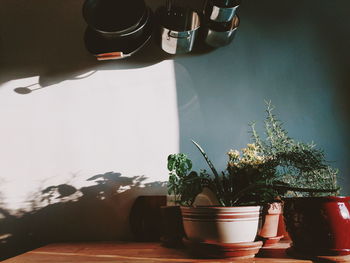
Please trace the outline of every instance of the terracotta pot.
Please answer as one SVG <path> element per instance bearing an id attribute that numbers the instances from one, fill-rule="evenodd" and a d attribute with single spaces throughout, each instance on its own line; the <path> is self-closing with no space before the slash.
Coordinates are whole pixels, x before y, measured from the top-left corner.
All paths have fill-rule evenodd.
<path id="1" fill-rule="evenodd" d="M 255 240 L 258 229 L 261 206 L 243 206 L 241 207 L 181 207 L 184 227 L 187 238 L 191 241 L 198 242 L 229 243 L 252 242 Z"/>
<path id="2" fill-rule="evenodd" d="M 261 228 L 258 235 L 263 238 L 272 238 L 277 236 L 278 230 L 279 219 L 282 213 L 282 204 L 278 202 L 274 202 L 274 203 L 267 204 L 263 207 L 262 216 L 262 221 Z"/>
<path id="3" fill-rule="evenodd" d="M 350 205 L 349 203 L 350 197 L 310 197 L 306 198 L 286 198 L 284 206 L 284 216 L 287 228 L 293 243 L 292 247 L 296 252 L 309 255 L 345 255 L 350 254 Z"/>
<path id="4" fill-rule="evenodd" d="M 283 215 L 283 210 L 282 213 L 279 218 L 279 222 L 278 227 L 277 236 L 281 236 L 283 240 L 290 240 L 290 238 L 288 232 L 287 232 L 285 223 Z"/>

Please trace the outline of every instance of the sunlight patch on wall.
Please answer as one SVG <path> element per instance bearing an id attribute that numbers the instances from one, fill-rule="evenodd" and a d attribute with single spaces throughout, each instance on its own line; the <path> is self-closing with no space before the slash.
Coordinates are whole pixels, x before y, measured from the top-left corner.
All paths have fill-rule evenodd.
<path id="1" fill-rule="evenodd" d="M 147 67 L 123 70 L 112 70 L 104 69 L 73 79 L 62 79 L 55 84 L 44 87 L 30 85 L 40 82 L 38 77 L 12 80 L 0 86 L 0 117 L 2 124 L 0 135 L 0 167 L 1 175 L 0 202 L 9 209 L 29 208 L 31 198 L 41 194 L 46 187 L 64 184 L 71 185 L 77 188 L 94 185 L 97 181 L 87 181 L 91 176 L 112 172 L 119 173 L 126 177 L 143 176 L 144 180 L 139 185 L 157 181 L 167 181 L 166 159 L 168 154 L 179 150 L 179 131 L 176 86 L 173 61 L 167 60 Z M 20 94 L 14 90 L 23 87 L 34 90 L 27 93 Z M 119 190 L 127 187 L 123 185 Z"/>

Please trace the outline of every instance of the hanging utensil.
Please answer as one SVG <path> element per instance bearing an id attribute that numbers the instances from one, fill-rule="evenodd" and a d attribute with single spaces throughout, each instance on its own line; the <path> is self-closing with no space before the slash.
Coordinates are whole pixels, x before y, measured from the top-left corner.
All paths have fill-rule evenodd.
<path id="1" fill-rule="evenodd" d="M 207 0 L 206 3 L 204 10 L 204 15 L 206 19 L 215 22 L 227 22 L 232 21 L 240 4 L 240 1 L 236 0 L 234 1 L 224 0 L 226 1 L 211 0 Z"/>
<path id="2" fill-rule="evenodd" d="M 94 54 L 98 60 L 103 60 L 120 59 L 124 58 L 129 57 L 141 49 L 148 42 L 152 35 L 153 31 L 153 15 L 152 11 L 148 7 L 146 16 L 142 20 L 137 28 L 132 31 L 128 33 L 119 34 L 118 36 L 108 36 L 102 35 L 98 32 L 89 27 L 87 29 L 85 33 L 85 45 L 87 49 L 90 53 Z"/>
<path id="3" fill-rule="evenodd" d="M 205 36 L 205 42 L 209 45 L 213 47 L 219 47 L 227 45 L 232 42 L 236 32 L 239 25 L 239 17 L 236 15 L 232 20 L 231 22 L 225 23 L 221 23 L 209 22 L 206 29 Z"/>
<path id="4" fill-rule="evenodd" d="M 156 11 L 156 15 L 160 26 L 160 40 L 161 48 L 166 52 L 170 54 L 178 54 L 187 53 L 192 51 L 198 30 L 200 26 L 200 22 L 199 15 L 194 11 L 188 8 L 181 7 L 175 6 L 172 0 L 167 0 L 165 7 L 161 7 Z"/>

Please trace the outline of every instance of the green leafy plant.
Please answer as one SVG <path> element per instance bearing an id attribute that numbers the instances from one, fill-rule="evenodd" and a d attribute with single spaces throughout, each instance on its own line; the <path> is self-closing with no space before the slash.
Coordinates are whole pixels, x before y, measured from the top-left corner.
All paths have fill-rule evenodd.
<path id="1" fill-rule="evenodd" d="M 253 143 L 244 148 L 240 152 L 236 150 L 229 150 L 227 168 L 219 174 L 207 154 L 197 142 L 192 141 L 206 161 L 211 171 L 211 175 L 205 170 L 201 170 L 199 174 L 192 171 L 192 163 L 185 154 L 173 154 L 168 157 L 169 180 L 168 187 L 168 193 L 174 195 L 177 203 L 184 205 L 192 205 L 196 197 L 205 187 L 210 189 L 215 194 L 221 206 L 260 204 L 267 203 L 292 194 L 298 196 L 313 195 L 311 196 L 335 194 L 339 191 L 336 181 L 337 171 L 328 166 L 323 152 L 311 144 L 305 144 L 291 139 L 283 128 L 281 122 L 273 115 L 271 103 L 267 103 L 265 126 L 266 138 L 262 140 L 256 131 L 254 123 L 250 125 Z"/>
<path id="2" fill-rule="evenodd" d="M 184 154 L 181 153 L 177 154 L 172 154 L 168 156 L 168 164 L 167 164 L 169 172 L 168 190 L 168 194 L 174 196 L 174 201 L 179 204 L 186 205 L 192 205 L 196 197 L 202 190 L 202 184 L 201 179 L 195 171 L 191 171 L 192 167 L 192 161 Z"/>

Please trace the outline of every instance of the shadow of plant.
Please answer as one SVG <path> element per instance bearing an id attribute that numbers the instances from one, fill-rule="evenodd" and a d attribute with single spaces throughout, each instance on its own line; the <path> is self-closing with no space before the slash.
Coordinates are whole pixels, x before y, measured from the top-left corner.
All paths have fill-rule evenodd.
<path id="1" fill-rule="evenodd" d="M 46 244 L 54 242 L 75 241 L 90 241 L 122 239 L 126 240 L 131 238 L 129 229 L 128 218 L 131 206 L 137 196 L 151 194 L 149 193 L 161 195 L 165 193 L 165 182 L 143 183 L 147 178 L 143 176 L 125 177 L 119 173 L 109 172 L 108 173 L 96 175 L 88 179 L 96 184 L 78 189 L 71 185 L 65 184 L 50 186 L 42 190 L 39 195 L 31 200 L 33 211 L 29 212 L 20 211 L 19 215 L 13 215 L 5 209 L 0 208 L 0 260 L 13 256 Z M 44 202 L 47 206 L 40 208 L 35 208 Z"/>

